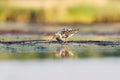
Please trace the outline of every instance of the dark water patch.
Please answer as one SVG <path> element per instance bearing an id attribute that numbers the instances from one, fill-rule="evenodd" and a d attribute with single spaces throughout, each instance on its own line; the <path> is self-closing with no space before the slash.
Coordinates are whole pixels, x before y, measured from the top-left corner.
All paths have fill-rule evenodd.
<path id="1" fill-rule="evenodd" d="M 41 44 L 63 44 L 65 43 L 61 43 L 57 41 L 50 41 L 52 42 L 46 41 L 36 40 L 32 40 L 30 41 L 12 41 L 4 42 L 0 42 L 0 44 L 9 44 L 7 45 L 16 44 L 21 44 L 28 45 Z M 113 46 L 111 45 L 120 45 L 120 42 L 110 41 L 69 41 L 66 43 L 65 44 L 75 43 L 80 44 L 90 44 L 101 45 L 105 46 L 109 45 Z"/>

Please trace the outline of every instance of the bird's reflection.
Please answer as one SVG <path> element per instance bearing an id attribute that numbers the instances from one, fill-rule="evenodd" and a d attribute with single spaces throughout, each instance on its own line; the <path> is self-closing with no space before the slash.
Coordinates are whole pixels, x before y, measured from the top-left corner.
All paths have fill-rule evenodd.
<path id="1" fill-rule="evenodd" d="M 61 45 L 60 47 L 56 49 L 55 56 L 58 57 L 67 57 L 65 58 L 70 57 L 74 57 L 74 55 L 72 51 L 70 51 L 68 45 Z"/>

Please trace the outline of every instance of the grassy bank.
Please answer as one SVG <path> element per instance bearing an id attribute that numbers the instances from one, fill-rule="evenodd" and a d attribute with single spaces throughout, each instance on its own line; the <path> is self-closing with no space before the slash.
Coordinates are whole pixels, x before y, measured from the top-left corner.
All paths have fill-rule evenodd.
<path id="1" fill-rule="evenodd" d="M 57 14 L 60 12 L 55 10 L 57 10 L 57 9 L 48 11 L 44 9 L 35 10 L 31 9 L 19 9 L 11 8 L 6 10 L 5 8 L 0 8 L 0 22 L 10 22 L 8 21 L 12 22 L 25 23 L 55 23 L 53 24 L 58 23 L 74 24 L 77 23 L 85 24 L 102 23 L 109 23 L 120 22 L 120 12 L 117 12 L 117 10 L 113 10 L 116 12 L 110 11 L 107 8 L 105 9 L 109 11 L 104 11 L 106 10 L 102 9 L 86 6 L 80 6 L 78 7 L 73 7 L 69 8 L 65 14 L 61 15 Z"/>

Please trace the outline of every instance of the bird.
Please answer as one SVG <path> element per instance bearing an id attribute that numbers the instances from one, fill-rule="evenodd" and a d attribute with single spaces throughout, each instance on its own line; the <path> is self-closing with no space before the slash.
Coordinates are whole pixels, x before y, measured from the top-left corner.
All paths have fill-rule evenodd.
<path id="1" fill-rule="evenodd" d="M 60 42 L 67 42 L 67 39 L 71 37 L 80 30 L 78 29 L 67 28 L 63 28 L 65 29 L 60 30 L 54 34 L 51 40 L 50 40 L 51 42 L 54 38 L 55 39 Z"/>

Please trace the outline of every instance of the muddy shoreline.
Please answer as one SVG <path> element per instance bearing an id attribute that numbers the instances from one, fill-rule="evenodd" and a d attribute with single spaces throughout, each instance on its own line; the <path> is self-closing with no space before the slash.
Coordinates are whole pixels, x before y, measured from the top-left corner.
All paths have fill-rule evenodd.
<path id="1" fill-rule="evenodd" d="M 8 45 L 13 44 L 25 44 L 23 45 L 28 44 L 32 45 L 35 44 L 63 44 L 65 43 L 63 43 L 56 41 L 51 41 L 51 42 L 43 40 L 30 40 L 28 41 L 11 41 L 3 42 L 5 41 L 0 41 L 0 44 L 10 44 Z M 64 44 L 72 44 L 72 43 L 79 44 L 92 44 L 106 46 L 108 45 L 113 46 L 119 46 L 120 44 L 119 40 L 118 42 L 112 41 L 68 41 L 68 42 Z"/>

